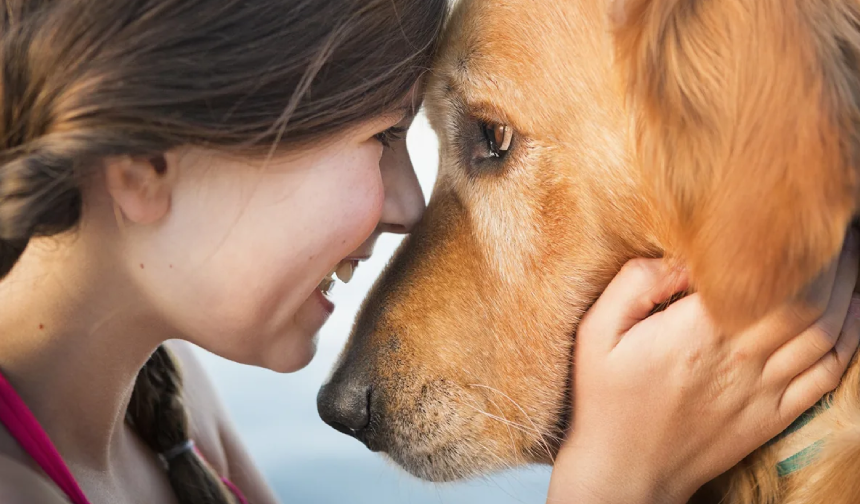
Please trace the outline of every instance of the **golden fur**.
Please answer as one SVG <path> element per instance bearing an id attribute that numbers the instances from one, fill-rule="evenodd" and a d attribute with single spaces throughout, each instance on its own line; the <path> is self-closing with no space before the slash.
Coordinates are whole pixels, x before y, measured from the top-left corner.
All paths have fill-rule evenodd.
<path id="1" fill-rule="evenodd" d="M 686 264 L 711 313 L 727 330 L 739 329 L 800 291 L 834 257 L 857 206 L 858 89 L 857 66 L 860 37 L 856 0 L 462 0 L 452 12 L 442 49 L 427 85 L 426 111 L 440 141 L 440 174 L 424 221 L 406 241 L 365 304 L 333 379 L 357 372 L 372 377 L 371 422 L 365 441 L 420 477 L 445 481 L 527 462 L 551 463 L 568 422 L 570 357 L 577 321 L 623 264 L 632 257 L 666 255 Z M 840 504 L 857 503 L 860 485 L 860 366 L 853 364 L 824 418 L 833 432 L 824 451 L 813 465 L 780 482 L 774 466 L 780 443 L 762 449 L 698 494 L 697 502 Z M 482 156 L 481 122 L 511 125 L 517 132 L 509 155 L 489 162 Z"/>

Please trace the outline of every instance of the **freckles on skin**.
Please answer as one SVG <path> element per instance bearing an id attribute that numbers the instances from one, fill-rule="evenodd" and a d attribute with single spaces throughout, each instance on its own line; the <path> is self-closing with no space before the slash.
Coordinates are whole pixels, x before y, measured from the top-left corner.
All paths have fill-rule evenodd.
<path id="1" fill-rule="evenodd" d="M 339 203 L 341 218 L 344 224 L 339 245 L 344 251 L 342 257 L 359 247 L 373 232 L 376 228 L 382 215 L 385 197 L 383 180 L 379 166 L 379 160 L 382 154 L 381 146 L 368 147 L 370 152 L 357 152 L 349 157 L 348 161 L 352 174 L 351 178 L 356 182 L 356 186 L 363 187 L 364 191 L 352 191 L 345 193 Z"/>
<path id="2" fill-rule="evenodd" d="M 376 229 L 382 214 L 385 194 L 379 163 L 384 148 L 374 137 L 376 125 L 352 136 L 345 136 L 310 151 L 285 154 L 265 161 L 236 158 L 198 150 L 184 155 L 167 218 L 142 235 L 130 265 L 152 298 L 183 337 L 225 358 L 282 371 L 300 369 L 313 358 L 322 311 L 314 292 L 322 278 L 345 257 L 354 252 Z"/>

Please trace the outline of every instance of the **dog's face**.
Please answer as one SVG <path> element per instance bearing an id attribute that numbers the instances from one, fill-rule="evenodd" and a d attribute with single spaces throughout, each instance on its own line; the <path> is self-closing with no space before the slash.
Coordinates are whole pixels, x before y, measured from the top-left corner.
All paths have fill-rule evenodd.
<path id="1" fill-rule="evenodd" d="M 818 183 L 798 194 L 798 184 L 809 181 L 808 172 L 787 165 L 777 187 L 765 177 L 771 165 L 747 168 L 747 182 L 757 180 L 757 191 L 769 191 L 780 211 L 766 217 L 747 216 L 743 230 L 730 218 L 752 205 L 745 192 L 740 198 L 732 167 L 716 154 L 707 174 L 682 187 L 691 174 L 672 168 L 672 162 L 709 141 L 713 121 L 732 118 L 708 117 L 681 91 L 680 109 L 675 109 L 672 68 L 654 68 L 650 50 L 671 50 L 665 39 L 648 32 L 655 23 L 677 28 L 663 8 L 697 2 L 566 0 L 461 0 L 452 14 L 440 55 L 427 83 L 426 113 L 441 142 L 439 176 L 424 220 L 404 243 L 366 301 L 337 369 L 318 397 L 320 412 L 326 421 L 388 455 L 413 474 L 431 480 L 448 480 L 522 463 L 551 461 L 568 424 L 570 366 L 573 340 L 578 320 L 628 258 L 668 253 L 687 264 L 712 311 L 729 327 L 742 326 L 797 291 L 835 255 L 853 208 L 854 178 L 836 161 L 825 171 L 836 172 L 838 183 Z M 821 207 L 821 223 L 794 233 L 769 232 L 767 222 L 791 218 Z M 749 266 L 751 253 L 803 262 L 801 272 L 774 280 L 773 266 Z M 742 270 L 733 283 L 713 274 L 714 246 Z M 752 306 L 747 297 L 724 294 L 749 281 L 759 281 Z M 731 241 L 745 237 L 749 226 L 765 243 L 752 251 Z M 668 136 L 688 135 L 691 146 L 660 143 Z M 799 150 L 782 136 L 771 149 Z M 712 196 L 690 204 L 689 195 L 706 189 Z M 661 70 L 665 76 L 653 85 L 642 75 Z M 814 117 L 824 140 L 831 141 L 820 117 Z M 790 195 L 797 211 L 781 211 Z M 726 227 L 714 224 L 715 217 L 727 218 Z M 691 225 L 708 233 L 690 234 Z M 689 118 L 701 120 L 700 132 Z"/>

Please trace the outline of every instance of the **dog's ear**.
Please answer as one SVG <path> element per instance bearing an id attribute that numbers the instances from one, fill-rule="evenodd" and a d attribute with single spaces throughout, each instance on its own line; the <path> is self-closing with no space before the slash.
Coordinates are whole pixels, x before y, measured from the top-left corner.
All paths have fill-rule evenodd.
<path id="1" fill-rule="evenodd" d="M 634 120 L 635 143 L 645 186 L 650 189 L 668 248 L 688 266 L 695 286 L 714 317 L 727 329 L 740 329 L 799 292 L 837 255 L 857 202 L 857 165 L 860 142 L 860 94 L 857 65 L 860 60 L 860 31 L 855 0 L 613 0 L 610 18 L 613 23 L 617 64 L 623 78 Z"/>

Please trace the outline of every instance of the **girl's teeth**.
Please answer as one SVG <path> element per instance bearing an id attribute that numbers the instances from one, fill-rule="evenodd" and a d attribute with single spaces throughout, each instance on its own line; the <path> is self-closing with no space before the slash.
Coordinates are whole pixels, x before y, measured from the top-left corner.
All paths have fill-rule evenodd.
<path id="1" fill-rule="evenodd" d="M 338 278 L 340 280 L 344 283 L 349 283 L 353 276 L 354 270 L 354 265 L 353 261 L 347 260 L 339 263 L 335 271 Z"/>
<path id="2" fill-rule="evenodd" d="M 336 281 L 332 278 L 332 274 L 330 274 L 320 282 L 319 287 L 323 294 L 328 294 Z"/>
<path id="3" fill-rule="evenodd" d="M 319 287 L 323 294 L 328 294 L 331 290 L 335 283 L 334 276 L 335 274 L 342 283 L 349 283 L 353 276 L 355 268 L 357 267 L 357 261 L 350 260 L 346 260 L 339 263 L 332 272 L 331 272 L 320 282 Z"/>

